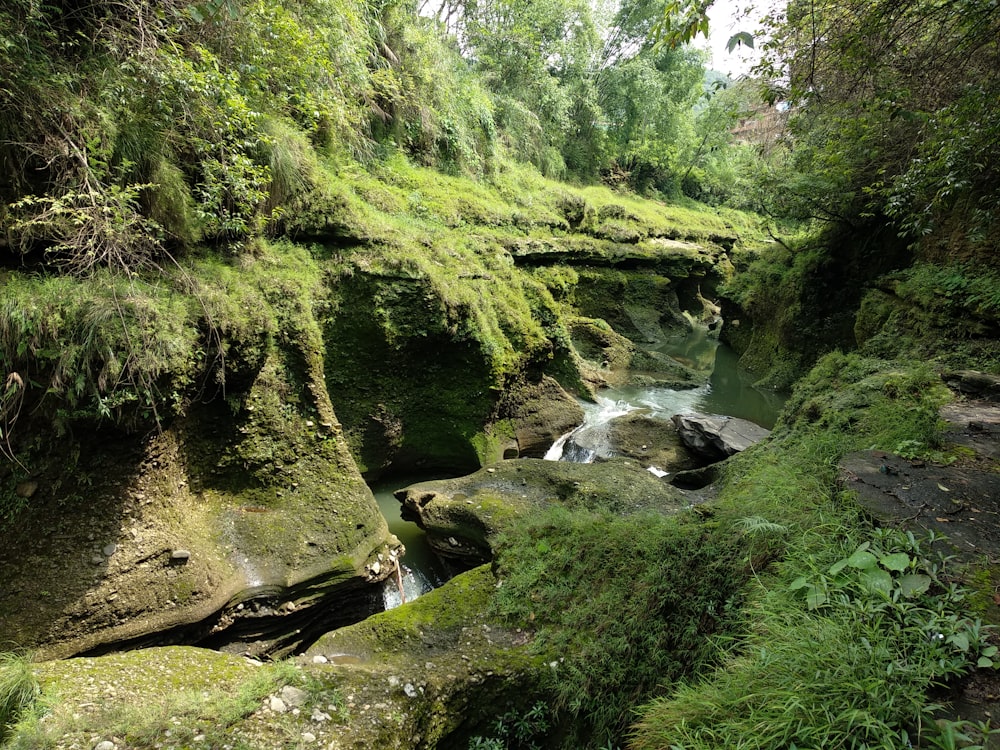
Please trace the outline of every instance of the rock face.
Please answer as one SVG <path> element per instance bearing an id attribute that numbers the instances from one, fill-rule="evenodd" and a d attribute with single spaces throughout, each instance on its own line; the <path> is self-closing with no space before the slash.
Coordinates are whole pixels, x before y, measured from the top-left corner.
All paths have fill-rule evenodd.
<path id="1" fill-rule="evenodd" d="M 690 449 L 709 461 L 719 461 L 744 450 L 768 436 L 770 431 L 747 420 L 727 416 L 707 414 L 680 414 L 672 416 L 672 420 L 681 438 Z"/>
<path id="2" fill-rule="evenodd" d="M 262 364 L 251 384 L 229 404 L 218 401 L 192 406 L 187 416 L 146 441 L 110 432 L 84 446 L 74 466 L 54 465 L 40 476 L 31 504 L 17 520 L 0 530 L 0 639 L 54 657 L 163 643 L 202 643 L 218 648 L 229 644 L 254 654 L 282 654 L 325 628 L 357 621 L 375 610 L 370 599 L 377 587 L 369 585 L 392 574 L 398 545 L 350 456 L 324 388 L 303 389 L 307 397 L 293 404 L 284 400 L 291 392 L 288 364 L 274 351 Z"/>
<path id="3" fill-rule="evenodd" d="M 469 567 L 492 559 L 490 539 L 513 518 L 553 503 L 625 514 L 652 509 L 673 513 L 689 504 L 689 498 L 630 459 L 616 458 L 599 464 L 587 464 L 529 459 L 503 461 L 465 477 L 418 483 L 398 491 L 395 495 L 402 505 L 402 518 L 415 522 L 427 531 L 429 544 L 440 556 Z"/>

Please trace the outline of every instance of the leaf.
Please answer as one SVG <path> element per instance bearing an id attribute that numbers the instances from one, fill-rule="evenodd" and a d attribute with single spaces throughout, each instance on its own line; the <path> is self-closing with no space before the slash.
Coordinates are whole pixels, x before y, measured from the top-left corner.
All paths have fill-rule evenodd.
<path id="1" fill-rule="evenodd" d="M 870 590 L 883 593 L 887 595 L 892 591 L 892 579 L 889 573 L 883 570 L 876 568 L 862 570 L 862 577 L 865 583 Z"/>
<path id="2" fill-rule="evenodd" d="M 939 483 L 938 482 L 937 486 L 941 491 L 946 492 L 950 492 L 951 490 L 943 485 Z"/>
<path id="3" fill-rule="evenodd" d="M 981 656 L 977 662 L 977 667 L 982 668 L 990 668 L 994 666 L 994 662 L 989 657 Z"/>
<path id="4" fill-rule="evenodd" d="M 808 580 L 806 576 L 800 576 L 793 581 L 789 586 L 789 590 L 795 591 L 805 587 L 809 585 Z"/>
<path id="5" fill-rule="evenodd" d="M 827 601 L 827 597 L 825 593 L 817 587 L 810 587 L 810 590 L 806 598 L 808 610 L 814 610 L 820 607 Z"/>
<path id="6" fill-rule="evenodd" d="M 734 49 L 742 45 L 744 45 L 751 49 L 754 48 L 754 36 L 748 32 L 743 31 L 731 36 L 727 43 L 727 52 L 732 53 Z"/>
<path id="7" fill-rule="evenodd" d="M 930 587 L 932 581 L 930 577 L 922 574 L 910 574 L 902 576 L 899 580 L 899 585 L 902 595 L 906 597 L 910 597 L 925 593 Z"/>
<path id="8" fill-rule="evenodd" d="M 851 567 L 864 570 L 870 569 L 875 567 L 877 563 L 877 558 L 871 553 L 863 549 L 858 549 L 846 560 L 846 564 Z"/>
<path id="9" fill-rule="evenodd" d="M 848 562 L 848 558 L 843 558 L 835 563 L 829 568 L 828 573 L 831 575 L 835 575 L 839 573 L 843 568 L 847 566 Z"/>
<path id="10" fill-rule="evenodd" d="M 947 638 L 947 642 L 953 645 L 961 651 L 963 652 L 967 652 L 970 645 L 968 635 L 962 631 L 951 635 Z"/>
<path id="11" fill-rule="evenodd" d="M 901 552 L 885 555 L 878 561 L 885 568 L 891 571 L 902 572 L 909 566 L 911 559 L 907 553 Z"/>

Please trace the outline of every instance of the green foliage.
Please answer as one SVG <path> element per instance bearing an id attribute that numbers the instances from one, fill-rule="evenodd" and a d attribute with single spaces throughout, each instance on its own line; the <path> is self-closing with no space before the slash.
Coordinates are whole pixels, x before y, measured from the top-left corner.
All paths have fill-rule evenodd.
<path id="1" fill-rule="evenodd" d="M 872 530 L 859 519 L 850 495 L 837 491 L 838 459 L 849 451 L 873 447 L 890 451 L 907 440 L 935 447 L 939 433 L 938 408 L 950 395 L 930 369 L 835 353 L 823 357 L 795 389 L 766 450 L 751 450 L 732 459 L 725 471 L 715 508 L 715 520 L 744 531 L 749 539 L 767 539 L 770 559 L 749 551 L 749 560 L 757 574 L 750 592 L 750 627 L 745 639 L 732 640 L 724 667 L 644 706 L 633 736 L 632 747 L 714 748 L 719 747 L 907 747 L 908 739 L 930 739 L 937 731 L 927 690 L 994 658 L 996 653 L 985 641 L 986 630 L 968 615 L 964 592 L 955 587 L 931 543 L 899 532 Z M 763 564 L 776 556 L 782 561 L 766 570 Z"/>
<path id="2" fill-rule="evenodd" d="M 18 723 L 36 703 L 40 694 L 40 688 L 32 666 L 30 656 L 3 651 L 0 655 L 0 744 L 6 741 Z"/>
<path id="3" fill-rule="evenodd" d="M 998 649 L 985 643 L 986 632 L 978 622 L 964 617 L 964 594 L 944 578 L 944 563 L 929 556 L 913 536 L 890 531 L 876 531 L 858 547 L 842 546 L 841 558 L 815 572 L 809 558 L 797 558 L 782 565 L 783 571 L 813 569 L 782 588 L 779 583 L 761 595 L 759 626 L 733 654 L 727 668 L 706 684 L 685 686 L 672 698 L 652 703 L 637 729 L 634 747 L 714 748 L 719 747 L 793 747 L 903 748 L 913 740 L 938 733 L 931 717 L 937 706 L 927 704 L 927 688 L 968 672 L 973 665 L 989 667 Z"/>
<path id="4" fill-rule="evenodd" d="M 317 703 L 329 712 L 328 705 L 343 702 L 334 689 L 305 675 L 292 662 L 278 662 L 260 667 L 249 675 L 244 674 L 235 679 L 229 674 L 225 675 L 227 686 L 188 691 L 177 687 L 161 675 L 158 686 L 136 691 L 135 695 L 120 695 L 89 711 L 70 712 L 62 710 L 59 695 L 44 695 L 58 709 L 43 721 L 36 720 L 22 723 L 8 745 L 13 750 L 27 750 L 31 748 L 54 748 L 72 738 L 85 738 L 88 743 L 95 734 L 115 737 L 132 748 L 154 748 L 167 737 L 180 746 L 192 746 L 202 743 L 207 747 L 217 747 L 232 741 L 231 731 L 233 726 L 260 708 L 263 699 L 289 684 L 298 686 L 309 694 L 309 705 Z M 146 674 L 148 666 L 136 664 L 130 667 L 137 676 Z M 211 666 L 213 674 L 222 674 L 223 667 Z M 182 670 L 184 664 L 177 664 L 173 669 Z"/>
<path id="5" fill-rule="evenodd" d="M 537 702 L 525 711 L 510 710 L 495 720 L 492 737 L 475 736 L 469 740 L 468 750 L 538 750 L 543 746 L 535 740 L 542 741 L 550 728 L 549 710 L 545 703 Z"/>
<path id="6" fill-rule="evenodd" d="M 773 14 L 764 21 L 770 35 L 761 72 L 772 79 L 772 98 L 792 102 L 793 163 L 800 179 L 778 181 L 773 192 L 774 209 L 853 224 L 867 215 L 890 221 L 897 232 L 916 240 L 950 224 L 972 245 L 990 251 L 997 212 L 996 148 L 998 127 L 997 89 L 998 23 L 992 0 L 969 0 L 943 5 L 925 0 L 858 2 L 851 1 L 819 6 L 795 2 L 786 14 Z"/>
<path id="7" fill-rule="evenodd" d="M 559 712 L 569 712 L 577 741 L 601 741 L 618 737 L 624 729 L 631 706 L 661 687 L 707 666 L 716 654 L 711 635 L 728 632 L 736 621 L 735 607 L 743 577 L 739 554 L 728 537 L 689 521 L 649 514 L 619 519 L 596 513 L 555 509 L 520 521 L 518 526 L 504 533 L 495 545 L 499 585 L 493 607 L 507 622 L 537 630 L 532 649 L 551 662 L 551 685 Z"/>

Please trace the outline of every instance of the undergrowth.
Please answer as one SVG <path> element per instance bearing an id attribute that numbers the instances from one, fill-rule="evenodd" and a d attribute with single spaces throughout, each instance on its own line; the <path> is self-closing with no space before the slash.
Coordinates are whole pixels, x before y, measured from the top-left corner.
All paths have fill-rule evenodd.
<path id="1" fill-rule="evenodd" d="M 9 652 L 1 652 L 0 657 L 0 744 L 4 743 L 16 725 L 35 704 L 40 694 L 40 687 L 32 669 L 30 656 Z"/>
<path id="2" fill-rule="evenodd" d="M 628 722 L 631 708 L 656 688 L 707 667 L 715 653 L 712 636 L 731 631 L 738 618 L 739 592 L 745 576 L 743 554 L 728 536 L 696 523 L 651 513 L 622 519 L 599 513 L 552 508 L 500 536 L 495 545 L 499 588 L 492 606 L 501 619 L 537 630 L 532 649 L 551 662 L 551 684 L 557 712 L 566 720 L 569 747 L 619 738 Z"/>
<path id="3" fill-rule="evenodd" d="M 968 614 L 964 593 L 952 583 L 945 561 L 925 541 L 894 530 L 874 530 L 862 519 L 849 493 L 837 491 L 837 462 L 849 451 L 871 448 L 892 451 L 903 445 L 930 459 L 938 448 L 938 407 L 950 396 L 929 367 L 833 353 L 825 357 L 797 387 L 766 450 L 752 450 L 729 463 L 716 506 L 716 520 L 752 527 L 778 545 L 783 555 L 779 564 L 758 569 L 747 592 L 750 627 L 745 636 L 729 641 L 723 666 L 644 706 L 630 740 L 632 748 L 768 748 L 807 747 L 906 748 L 920 736 L 928 743 L 939 731 L 928 691 L 964 674 L 977 664 L 989 667 L 996 652 L 985 640 L 987 630 Z"/>

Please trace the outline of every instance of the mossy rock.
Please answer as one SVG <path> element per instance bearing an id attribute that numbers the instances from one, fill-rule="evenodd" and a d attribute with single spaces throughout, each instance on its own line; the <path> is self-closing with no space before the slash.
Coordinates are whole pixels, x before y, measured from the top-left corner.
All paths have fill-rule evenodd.
<path id="1" fill-rule="evenodd" d="M 621 515 L 651 510 L 674 513 L 690 503 L 683 493 L 652 474 L 631 458 L 613 458 L 598 464 L 589 464 L 531 459 L 503 461 L 464 477 L 418 483 L 398 491 L 396 495 L 403 507 L 403 517 L 414 521 L 427 531 L 430 544 L 439 555 L 469 565 L 492 559 L 491 539 L 518 518 L 554 504 Z"/>
<path id="2" fill-rule="evenodd" d="M 614 419 L 609 423 L 609 437 L 614 450 L 617 454 L 634 459 L 644 468 L 652 467 L 672 474 L 697 468 L 698 463 L 685 447 L 672 422 L 655 418 L 639 412 L 633 412 Z"/>
<path id="3" fill-rule="evenodd" d="M 251 628 L 257 652 L 288 648 L 317 606 L 335 603 L 345 623 L 369 614 L 368 583 L 389 575 L 397 544 L 352 459 L 323 388 L 316 388 L 307 356 L 294 346 L 271 350 L 248 392 L 231 394 L 231 401 L 191 406 L 188 416 L 144 442 L 109 431 L 92 435 L 73 465 L 51 465 L 36 477 L 37 489 L 19 523 L 3 529 L 0 562 L 6 584 L 0 594 L 0 639 L 53 657 L 126 646 L 183 641 L 226 643 L 229 629 L 268 611 L 275 616 L 265 629 Z"/>

